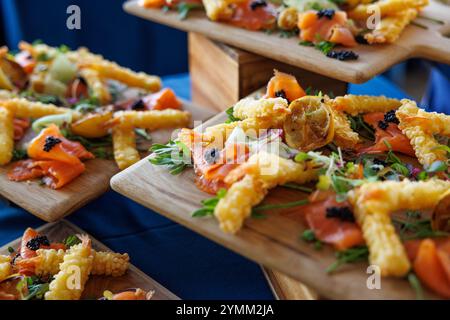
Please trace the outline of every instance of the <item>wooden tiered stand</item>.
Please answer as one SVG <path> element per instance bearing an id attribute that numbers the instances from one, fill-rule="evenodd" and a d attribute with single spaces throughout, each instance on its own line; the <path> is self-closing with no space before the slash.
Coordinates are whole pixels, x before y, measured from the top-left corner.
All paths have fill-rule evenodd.
<path id="1" fill-rule="evenodd" d="M 450 40 L 444 36 L 450 31 L 450 22 L 446 17 L 448 10 L 443 10 L 441 5 L 434 2 L 421 15 L 433 18 L 425 21 L 426 29 L 410 26 L 398 42 L 390 46 L 378 47 L 359 46 L 357 50 L 361 57 L 359 61 L 349 64 L 330 60 L 312 49 L 299 46 L 296 39 L 281 39 L 277 36 L 270 37 L 261 33 L 253 33 L 224 24 L 211 23 L 202 12 L 194 12 L 186 21 L 180 21 L 174 13 L 163 14 L 155 10 L 147 10 L 139 6 L 136 1 L 128 1 L 123 8 L 128 12 L 146 19 L 188 31 L 189 47 L 189 67 L 192 86 L 192 101 L 217 112 L 225 110 L 242 98 L 254 92 L 264 86 L 273 74 L 274 69 L 295 75 L 304 88 L 308 87 L 337 95 L 344 95 L 347 90 L 347 82 L 361 83 L 366 81 L 395 64 L 410 57 L 423 57 L 446 63 L 450 63 Z M 318 295 L 299 282 L 281 273 L 263 268 L 267 278 L 276 296 L 280 299 L 317 299 Z M 244 48 L 256 53 L 249 52 L 238 48 Z M 437 20 L 442 22 L 436 25 Z"/>

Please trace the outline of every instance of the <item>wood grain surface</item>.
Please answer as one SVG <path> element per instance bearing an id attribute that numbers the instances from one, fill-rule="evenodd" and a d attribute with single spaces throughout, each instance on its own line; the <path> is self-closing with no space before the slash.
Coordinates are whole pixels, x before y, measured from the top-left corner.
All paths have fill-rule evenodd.
<path id="1" fill-rule="evenodd" d="M 437 23 L 428 19 L 419 18 L 415 21 L 428 29 L 413 25 L 408 26 L 402 34 L 398 41 L 390 45 L 360 45 L 353 50 L 360 55 L 357 61 L 340 61 L 328 58 L 316 49 L 299 45 L 299 40 L 295 37 L 288 39 L 280 37 L 277 33 L 269 34 L 262 32 L 255 32 L 235 27 L 231 25 L 209 21 L 202 10 L 192 10 L 186 20 L 179 20 L 177 11 L 164 12 L 158 9 L 147 9 L 140 6 L 137 0 L 125 2 L 124 8 L 128 13 L 182 30 L 199 33 L 216 40 L 261 55 L 333 78 L 352 83 L 363 83 L 398 63 L 412 57 L 420 57 L 450 64 L 450 39 L 444 36 L 450 34 L 450 7 L 434 1 L 420 13 L 424 17 L 430 17 L 444 23 Z"/>
<path id="2" fill-rule="evenodd" d="M 129 269 L 126 274 L 120 277 L 90 276 L 81 299 L 97 299 L 103 296 L 105 289 L 115 293 L 132 288 L 140 288 L 146 291 L 155 290 L 153 300 L 179 300 L 179 298 L 133 265 L 131 263 Z M 62 220 L 58 222 L 46 224 L 38 229 L 41 234 L 45 235 L 52 241 L 63 241 L 67 236 L 75 234 L 85 234 L 87 233 L 66 220 Z M 17 248 L 20 244 L 21 239 L 19 238 L 7 244 L 0 248 L 0 254 L 8 254 L 8 247 Z M 90 235 L 93 248 L 99 251 L 111 251 L 111 250 Z M 130 261 L 133 262 L 133 257 L 130 257 Z"/>
<path id="3" fill-rule="evenodd" d="M 21 182 L 13 182 L 8 180 L 6 174 L 10 166 L 0 167 L 0 195 L 21 207 L 45 221 L 50 222 L 56 221 L 78 209 L 99 196 L 108 190 L 110 179 L 114 174 L 118 172 L 118 168 L 113 160 L 95 159 L 85 162 L 86 167 L 86 171 L 69 184 L 60 189 L 56 190 L 41 185 L 39 181 Z M 194 105 L 186 101 L 183 101 L 183 107 L 192 113 L 193 125 L 198 121 L 209 119 L 215 113 L 211 111 Z M 160 130 L 152 133 L 152 142 L 159 143 L 166 143 L 171 137 L 174 130 Z"/>
<path id="4" fill-rule="evenodd" d="M 189 68 L 192 86 L 192 101 L 199 105 L 206 106 L 217 111 L 224 111 L 237 101 L 249 95 L 256 90 L 266 85 L 274 73 L 274 69 L 283 72 L 295 75 L 303 88 L 320 88 L 323 92 L 332 93 L 336 95 L 344 95 L 347 91 L 348 84 L 344 82 L 317 74 L 297 67 L 268 58 L 212 40 L 198 33 L 189 32 L 188 36 L 189 42 Z"/>
<path id="5" fill-rule="evenodd" d="M 191 213 L 200 207 L 200 201 L 212 196 L 199 190 L 194 183 L 194 172 L 190 169 L 176 176 L 171 175 L 165 168 L 151 165 L 148 159 L 144 159 L 113 177 L 110 184 L 114 190 L 159 213 L 236 252 L 269 268 L 280 272 L 299 281 L 314 290 L 322 297 L 336 299 L 415 299 L 415 294 L 406 280 L 398 278 L 381 278 L 381 289 L 367 289 L 367 263 L 347 264 L 333 274 L 328 274 L 325 269 L 335 261 L 334 249 L 326 245 L 322 250 L 317 250 L 311 245 L 299 239 L 306 227 L 298 218 L 300 208 L 295 208 L 270 211 L 265 211 L 266 217 L 262 219 L 247 219 L 243 228 L 235 235 L 223 233 L 219 228 L 218 222 L 213 218 L 192 218 Z M 278 187 L 270 192 L 263 203 L 283 203 L 306 198 L 305 194 L 294 190 Z M 224 122 L 228 118 L 224 112 L 205 122 L 205 127 Z M 427 298 L 437 298 L 432 293 L 427 292 Z"/>

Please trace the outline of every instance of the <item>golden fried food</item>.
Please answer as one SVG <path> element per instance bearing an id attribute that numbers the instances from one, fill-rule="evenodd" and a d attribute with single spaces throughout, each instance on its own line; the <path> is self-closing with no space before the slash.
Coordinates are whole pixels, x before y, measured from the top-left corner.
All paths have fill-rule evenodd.
<path id="1" fill-rule="evenodd" d="M 400 182 L 396 181 L 388 181 L 368 183 L 363 184 L 360 188 L 349 193 L 349 199 L 353 206 L 356 219 L 362 229 L 364 237 L 369 248 L 371 264 L 380 266 L 382 276 L 396 276 L 400 277 L 406 275 L 410 269 L 410 264 L 404 248 L 390 220 L 390 213 L 401 210 L 421 210 L 434 208 L 437 204 L 443 193 L 447 191 L 450 187 L 450 181 L 446 181 L 435 179 L 425 181 L 413 182 L 406 180 Z"/>
<path id="2" fill-rule="evenodd" d="M 227 0 L 202 0 L 206 13 L 209 19 L 213 21 L 228 20 L 232 17 L 233 11 L 230 5 L 233 1 Z M 237 2 L 239 1 L 234 1 Z"/>
<path id="3" fill-rule="evenodd" d="M 447 161 L 447 152 L 439 148 L 441 146 L 435 138 L 434 134 L 441 134 L 449 136 L 449 132 L 448 123 L 450 122 L 450 118 L 448 115 L 426 112 L 418 108 L 415 102 L 407 99 L 402 99 L 402 106 L 397 110 L 396 115 L 400 122 L 399 127 L 408 138 L 415 152 L 417 158 L 424 167 L 429 167 L 434 161 Z"/>
<path id="4" fill-rule="evenodd" d="M 399 14 L 404 11 L 410 9 L 414 9 L 416 10 L 424 7 L 429 4 L 429 0 L 383 0 L 370 4 L 361 4 L 357 5 L 354 9 L 348 12 L 349 18 L 357 20 L 364 20 L 368 18 L 376 12 L 380 13 L 381 17 L 391 16 Z"/>
<path id="5" fill-rule="evenodd" d="M 402 11 L 395 15 L 382 18 L 380 22 L 375 29 L 368 33 L 363 36 L 367 41 L 370 44 L 393 43 L 397 40 L 404 29 L 413 20 L 417 17 L 418 11 L 412 8 Z"/>
<path id="6" fill-rule="evenodd" d="M 136 148 L 136 137 L 133 125 L 121 122 L 119 124 L 113 127 L 112 136 L 114 152 L 114 157 L 118 167 L 122 170 L 132 165 L 140 160 L 140 156 L 138 151 Z"/>
<path id="7" fill-rule="evenodd" d="M 247 162 L 240 167 L 230 172 L 226 179 L 227 183 L 235 181 L 236 177 L 245 174 L 243 179 L 233 183 L 225 196 L 218 203 L 214 211 L 214 215 L 218 220 L 223 231 L 229 233 L 236 233 L 242 226 L 245 219 L 250 216 L 252 207 L 258 204 L 263 200 L 269 189 L 288 182 L 304 183 L 317 178 L 317 173 L 315 169 L 311 169 L 304 163 L 297 163 L 291 160 L 285 159 L 273 154 L 264 152 L 260 152 L 251 156 Z"/>
<path id="8" fill-rule="evenodd" d="M 280 98 L 263 98 L 259 99 L 249 98 L 245 98 L 236 103 L 233 108 L 233 116 L 238 119 L 243 120 L 250 118 L 278 118 L 273 121 L 279 122 L 279 118 L 283 119 L 286 115 L 290 113 L 286 99 Z"/>
<path id="9" fill-rule="evenodd" d="M 0 165 L 4 165 L 10 162 L 12 158 L 13 154 L 14 144 L 14 132 L 13 121 L 14 117 L 12 112 L 8 109 L 3 107 L 0 104 Z"/>
<path id="10" fill-rule="evenodd" d="M 108 104 L 111 100 L 111 96 L 108 89 L 107 85 L 103 79 L 101 79 L 97 71 L 89 69 L 80 69 L 80 75 L 86 80 L 88 87 L 91 91 L 91 95 L 99 100 L 102 105 Z"/>
<path id="11" fill-rule="evenodd" d="M 14 98 L 12 99 L 0 101 L 0 106 L 4 107 L 8 109 L 13 112 L 16 117 L 23 118 L 31 118 L 35 119 L 43 117 L 49 115 L 62 114 L 66 113 L 71 112 L 74 119 L 78 119 L 82 115 L 78 112 L 70 109 L 59 107 L 55 105 L 51 104 L 46 104 L 39 102 L 30 101 L 24 98 Z"/>
<path id="12" fill-rule="evenodd" d="M 98 59 L 91 61 L 88 58 L 86 61 L 82 61 L 80 65 L 81 68 L 87 68 L 92 69 L 98 72 L 99 76 L 106 79 L 111 79 L 119 81 L 131 87 L 135 87 L 142 88 L 149 91 L 154 92 L 161 90 L 161 81 L 160 77 L 147 75 L 146 73 L 140 72 L 135 72 L 130 69 L 120 66 L 114 62 L 106 60 L 99 61 Z"/>
<path id="13" fill-rule="evenodd" d="M 401 106 L 401 102 L 399 100 L 382 96 L 353 95 L 349 94 L 344 96 L 338 97 L 331 101 L 332 105 L 335 110 L 342 111 L 350 115 L 355 116 L 359 114 L 373 112 L 381 112 L 385 113 L 391 110 L 397 109 Z"/>
<path id="14" fill-rule="evenodd" d="M 7 277 L 11 275 L 12 271 L 11 264 L 11 259 L 9 256 L 1 255 L 0 256 L 0 282 L 7 278 Z"/>
<path id="15" fill-rule="evenodd" d="M 167 128 L 178 128 L 188 126 L 191 120 L 191 116 L 189 112 L 171 109 L 167 109 L 163 110 L 137 111 L 120 111 L 115 113 L 114 118 L 121 118 L 122 122 L 130 125 L 137 128 L 141 128 L 151 130 L 155 130 Z"/>
<path id="16" fill-rule="evenodd" d="M 265 133 L 267 129 L 277 129 L 282 128 L 283 124 L 283 120 L 279 118 L 249 118 L 244 120 L 227 123 L 220 124 L 206 128 L 204 132 L 214 140 L 212 141 L 221 141 L 224 143 L 228 138 L 236 127 L 240 127 L 248 136 L 256 137 L 263 133 Z"/>
<path id="17" fill-rule="evenodd" d="M 94 259 L 91 247 L 91 240 L 86 237 L 82 243 L 72 246 L 64 257 L 63 262 L 59 265 L 60 271 L 55 276 L 53 280 L 50 282 L 49 289 L 45 294 L 45 300 L 79 300 L 92 269 L 92 265 Z"/>
<path id="18" fill-rule="evenodd" d="M 346 149 L 354 149 L 359 142 L 360 141 L 358 133 L 352 130 L 349 119 L 347 117 L 344 113 L 332 109 L 333 114 L 334 130 L 334 135 L 333 142 L 339 147 Z"/>

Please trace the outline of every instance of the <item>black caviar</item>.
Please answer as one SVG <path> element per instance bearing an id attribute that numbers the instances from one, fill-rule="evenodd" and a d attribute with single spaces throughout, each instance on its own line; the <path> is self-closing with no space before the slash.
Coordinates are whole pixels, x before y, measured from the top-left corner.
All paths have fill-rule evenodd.
<path id="1" fill-rule="evenodd" d="M 355 39 L 357 43 L 362 44 L 368 44 L 368 43 L 363 34 L 359 34 L 355 36 Z"/>
<path id="2" fill-rule="evenodd" d="M 338 51 L 332 50 L 327 53 L 327 57 L 335 59 L 342 61 L 350 60 L 354 60 L 358 59 L 359 55 L 352 51 Z"/>
<path id="3" fill-rule="evenodd" d="M 136 101 L 131 105 L 131 109 L 134 110 L 145 110 L 146 108 L 146 106 L 142 99 L 140 99 Z"/>
<path id="4" fill-rule="evenodd" d="M 288 100 L 286 94 L 287 93 L 283 90 L 280 90 L 275 92 L 275 97 L 280 97 L 284 99 Z"/>
<path id="5" fill-rule="evenodd" d="M 62 142 L 62 140 L 53 136 L 48 136 L 47 138 L 46 136 L 45 143 L 43 149 L 46 152 L 50 152 L 53 147 Z"/>
<path id="6" fill-rule="evenodd" d="M 267 6 L 267 2 L 264 0 L 256 0 L 251 2 L 250 7 L 252 10 L 256 10 L 259 7 L 265 7 Z"/>
<path id="7" fill-rule="evenodd" d="M 398 118 L 396 116 L 396 111 L 394 110 L 388 111 L 390 112 L 385 113 L 384 117 L 384 121 L 388 123 L 390 122 L 395 124 L 399 124 L 400 123 Z"/>
<path id="8" fill-rule="evenodd" d="M 208 164 L 212 164 L 216 163 L 216 162 L 220 156 L 220 151 L 216 148 L 210 148 L 205 151 L 204 156 L 205 160 Z"/>
<path id="9" fill-rule="evenodd" d="M 355 220 L 353 214 L 349 207 L 331 207 L 326 209 L 326 217 L 329 218 L 337 218 L 343 221 L 352 222 L 356 221 Z"/>
<path id="10" fill-rule="evenodd" d="M 51 244 L 46 236 L 38 236 L 28 241 L 26 245 L 28 249 L 35 251 L 39 249 L 41 245 L 48 246 Z"/>
<path id="11" fill-rule="evenodd" d="M 389 124 L 385 121 L 379 121 L 378 123 L 378 127 L 383 130 L 386 130 L 388 128 Z"/>
<path id="12" fill-rule="evenodd" d="M 325 17 L 329 19 L 329 20 L 333 19 L 335 12 L 335 10 L 333 9 L 322 9 L 317 12 L 318 19 L 319 18 Z"/>

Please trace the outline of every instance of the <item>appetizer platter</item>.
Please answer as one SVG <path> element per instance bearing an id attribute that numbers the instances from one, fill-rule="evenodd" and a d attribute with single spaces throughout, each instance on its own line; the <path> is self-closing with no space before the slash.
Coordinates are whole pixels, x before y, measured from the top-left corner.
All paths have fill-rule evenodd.
<path id="1" fill-rule="evenodd" d="M 387 299 L 450 298 L 449 259 L 450 232 L 449 227 L 450 184 L 449 173 L 450 131 L 450 116 L 425 111 L 408 99 L 399 100 L 384 97 L 351 95 L 331 97 L 319 91 L 306 93 L 294 77 L 276 71 L 266 90 L 258 96 L 242 99 L 226 112 L 218 115 L 194 130 L 182 129 L 176 140 L 166 145 L 152 145 L 153 155 L 113 177 L 111 184 L 114 190 L 265 266 L 282 272 L 299 280 L 325 297 L 341 299 Z"/>
<path id="2" fill-rule="evenodd" d="M 38 42 L 31 44 L 22 41 L 19 45 L 20 52 L 11 52 L 4 46 L 0 51 L 0 194 L 46 221 L 55 221 L 81 207 L 107 190 L 112 175 L 140 160 L 141 154 L 145 154 L 151 141 L 164 143 L 169 140 L 174 128 L 192 126 L 194 120 L 205 120 L 213 114 L 179 99 L 170 88 L 163 88 L 159 78 L 125 68 L 83 48 L 72 50 L 65 46 L 54 47 Z"/>
<path id="3" fill-rule="evenodd" d="M 445 36 L 450 30 L 450 8 L 440 2 L 423 0 L 383 0 L 372 3 L 367 1 L 302 1 L 288 0 L 279 2 L 262 0 L 237 1 L 219 0 L 199 0 L 177 1 L 147 0 L 142 1 L 135 0 L 124 3 L 124 9 L 129 13 L 179 29 L 202 34 L 212 39 L 270 58 L 346 82 L 359 83 L 367 81 L 395 64 L 412 57 L 421 57 L 445 63 L 450 63 L 450 40 Z M 371 30 L 365 25 L 370 12 L 380 12 L 381 22 Z"/>
<path id="4" fill-rule="evenodd" d="M 0 248 L 0 300 L 77 300 L 81 299 L 118 300 L 178 300 L 175 295 L 129 263 L 130 259 L 127 253 L 115 253 L 77 227 L 65 220 L 54 223 L 49 223 L 36 230 L 27 227 L 22 237 Z"/>

